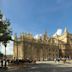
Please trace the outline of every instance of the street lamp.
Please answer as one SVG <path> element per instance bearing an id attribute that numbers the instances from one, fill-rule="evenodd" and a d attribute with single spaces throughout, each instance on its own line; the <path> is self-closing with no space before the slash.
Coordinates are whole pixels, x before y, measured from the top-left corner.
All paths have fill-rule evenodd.
<path id="1" fill-rule="evenodd" d="M 7 43 L 11 40 L 12 40 L 11 36 L 7 33 L 4 33 L 2 37 L 2 41 L 4 42 L 2 42 L 5 47 L 5 68 L 6 66 L 6 51 Z"/>
<path id="2" fill-rule="evenodd" d="M 5 49 L 5 68 L 6 66 L 6 51 L 7 43 L 4 43 Z"/>

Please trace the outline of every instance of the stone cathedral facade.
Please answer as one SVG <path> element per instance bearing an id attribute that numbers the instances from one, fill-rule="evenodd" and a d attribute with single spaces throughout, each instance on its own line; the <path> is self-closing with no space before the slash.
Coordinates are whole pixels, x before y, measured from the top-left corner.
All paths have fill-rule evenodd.
<path id="1" fill-rule="evenodd" d="M 64 33 L 63 34 L 58 36 L 57 34 L 55 37 L 48 37 L 47 32 L 46 32 L 41 36 L 37 39 L 34 38 L 32 34 L 28 33 L 21 33 L 21 34 L 18 38 L 16 34 L 14 39 L 15 40 L 14 43 L 13 53 L 13 57 L 16 59 L 27 59 L 28 58 L 29 59 L 42 61 L 43 60 L 54 60 L 56 58 L 65 58 L 63 57 L 68 58 L 72 58 L 72 34 L 69 33 L 65 27 Z"/>

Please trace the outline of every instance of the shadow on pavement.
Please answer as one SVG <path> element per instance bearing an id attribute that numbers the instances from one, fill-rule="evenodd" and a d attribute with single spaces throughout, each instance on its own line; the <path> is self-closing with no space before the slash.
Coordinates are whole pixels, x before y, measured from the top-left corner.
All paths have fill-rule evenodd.
<path id="1" fill-rule="evenodd" d="M 7 69 L 1 69 L 0 67 L 0 72 L 72 72 L 72 67 L 60 67 L 56 64 L 57 65 L 51 64 L 46 64 L 42 63 L 44 64 L 26 64 L 26 67 L 25 65 L 23 66 L 18 67 L 20 66 L 7 67 L 9 68 Z"/>

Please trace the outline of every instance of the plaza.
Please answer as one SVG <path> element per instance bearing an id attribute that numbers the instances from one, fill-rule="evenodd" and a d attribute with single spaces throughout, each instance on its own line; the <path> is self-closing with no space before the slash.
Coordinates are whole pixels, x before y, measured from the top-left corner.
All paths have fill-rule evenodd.
<path id="1" fill-rule="evenodd" d="M 0 0 L 0 72 L 72 72 L 72 0 Z"/>
<path id="2" fill-rule="evenodd" d="M 53 61 L 49 61 L 45 62 L 47 61 L 39 62 L 39 61 L 35 64 L 25 64 L 22 66 L 10 66 L 12 67 L 9 66 L 7 70 L 4 71 L 7 72 L 72 72 L 72 62 L 68 62 L 70 63 L 66 62 L 65 64 L 62 62 L 56 63 Z M 3 69 L 2 71 L 4 72 Z M 1 70 L 1 69 L 0 68 L 0 70 Z"/>

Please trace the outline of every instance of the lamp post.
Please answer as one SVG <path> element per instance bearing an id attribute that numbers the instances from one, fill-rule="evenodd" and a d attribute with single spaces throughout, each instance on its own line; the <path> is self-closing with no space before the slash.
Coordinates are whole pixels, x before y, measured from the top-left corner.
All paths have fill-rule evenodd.
<path id="1" fill-rule="evenodd" d="M 5 47 L 5 68 L 7 66 L 6 63 L 6 57 L 7 59 L 6 55 L 6 51 L 7 43 L 11 40 L 12 40 L 11 36 L 8 35 L 8 33 L 4 33 L 3 37 L 2 38 L 3 42 L 2 42 Z"/>
<path id="2" fill-rule="evenodd" d="M 4 67 L 8 66 L 6 64 L 6 51 L 7 43 L 4 43 L 5 49 L 5 63 Z"/>

